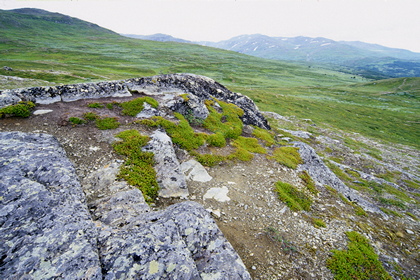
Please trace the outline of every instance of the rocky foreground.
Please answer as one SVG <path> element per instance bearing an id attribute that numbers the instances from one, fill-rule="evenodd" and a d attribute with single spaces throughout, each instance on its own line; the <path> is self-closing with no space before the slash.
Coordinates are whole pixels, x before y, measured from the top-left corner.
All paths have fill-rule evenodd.
<path id="1" fill-rule="evenodd" d="M 396 279 L 404 275 L 418 277 L 419 223 L 414 218 L 419 213 L 416 200 L 405 202 L 412 216 L 394 217 L 370 196 L 351 188 L 328 167 L 319 153 L 327 151 L 335 156 L 340 153 L 350 160 L 334 164 L 344 171 L 350 169 L 360 174 L 360 178 L 400 188 L 400 186 L 377 177 L 359 165 L 367 159 L 361 155 L 354 156 L 327 132 L 317 137 L 303 131 L 289 131 L 288 137 L 278 135 L 282 142 L 297 148 L 303 161 L 296 170 L 286 167 L 257 153 L 250 162 L 227 162 L 206 169 L 184 150 L 173 144 L 165 130 L 140 126 L 134 121 L 157 116 L 172 120 L 174 111 L 200 120 L 210 116 L 205 102 L 214 98 L 236 105 L 243 110 L 244 136 L 251 136 L 254 127 L 270 129 L 267 120 L 250 99 L 240 94 L 231 92 L 221 85 L 205 77 L 187 74 L 177 74 L 110 82 L 8 90 L 0 92 L 0 108 L 23 100 L 37 102 L 37 112 L 28 119 L 9 118 L 1 120 L 0 145 L 0 235 L 3 241 L 0 245 L 0 279 L 251 279 L 332 279 L 334 274 L 325 266 L 331 250 L 347 248 L 346 231 L 357 230 L 369 238 L 385 267 Z M 111 144 L 118 140 L 115 136 L 118 132 L 134 128 L 151 138 L 143 150 L 153 152 L 160 193 L 155 203 L 147 204 L 140 190 L 128 184 L 117 176 L 124 159 L 114 153 Z M 89 102 L 128 100 L 138 96 L 149 96 L 159 101 L 159 108 L 148 106 L 134 118 L 113 115 L 115 111 L 106 111 L 107 115 L 118 118 L 123 125 L 117 129 L 100 130 L 88 125 L 73 126 L 67 121 L 70 116 L 80 116 L 87 111 Z M 309 211 L 294 212 L 278 199 L 272 187 L 279 179 L 301 187 L 300 173 L 305 170 L 315 182 L 319 193 L 313 196 L 314 203 Z M 397 162 L 414 165 L 417 157 L 415 153 L 412 159 L 394 157 L 390 161 L 385 156 L 379 166 Z M 415 169 L 406 168 L 402 173 L 403 179 L 418 180 Z M 291 121 L 275 114 L 267 113 L 273 123 L 285 124 Z M 327 227 L 314 227 L 313 218 L 323 218 Z M 356 216 L 354 205 L 361 207 L 366 214 Z M 229 153 L 232 148 L 228 145 L 220 153 Z M 277 144 L 266 148 L 270 155 Z"/>

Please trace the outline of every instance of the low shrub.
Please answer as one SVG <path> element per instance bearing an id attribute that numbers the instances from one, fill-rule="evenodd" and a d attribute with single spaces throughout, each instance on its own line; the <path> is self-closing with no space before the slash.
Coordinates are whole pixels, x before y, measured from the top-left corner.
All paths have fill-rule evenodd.
<path id="1" fill-rule="evenodd" d="M 300 211 L 302 210 L 309 211 L 312 203 L 312 201 L 310 197 L 306 195 L 306 194 L 290 184 L 284 182 L 278 181 L 275 185 L 275 190 L 277 193 L 280 200 L 287 204 L 288 207 L 293 211 Z"/>
<path id="2" fill-rule="evenodd" d="M 144 152 L 140 149 L 149 142 L 149 137 L 141 135 L 137 130 L 126 130 L 116 135 L 116 137 L 120 138 L 124 141 L 114 143 L 113 146 L 114 150 L 119 154 L 126 156 L 125 162 L 121 168 L 118 177 L 126 180 L 128 184 L 138 187 L 142 192 L 146 202 L 150 203 L 154 202 L 158 194 L 158 184 L 156 178 L 156 172 L 153 167 L 154 163 L 153 157 L 153 153 L 148 152 Z"/>
<path id="3" fill-rule="evenodd" d="M 100 103 L 95 102 L 93 103 L 89 103 L 87 106 L 87 107 L 92 108 L 104 108 L 104 105 Z"/>
<path id="4" fill-rule="evenodd" d="M 298 151 L 298 148 L 294 147 L 286 146 L 285 147 L 281 147 L 277 148 L 273 151 L 273 155 L 269 157 L 269 159 L 273 159 L 277 161 L 279 163 L 293 169 L 296 169 L 298 165 L 303 163 L 303 160 L 302 160 Z"/>
<path id="5" fill-rule="evenodd" d="M 71 117 L 69 118 L 69 122 L 70 122 L 75 125 L 78 125 L 86 123 L 86 121 L 77 117 Z"/>
<path id="6" fill-rule="evenodd" d="M 140 97 L 129 101 L 120 103 L 119 105 L 123 108 L 122 113 L 122 114 L 130 116 L 135 116 L 139 113 L 144 109 L 144 102 L 146 102 L 152 106 L 153 108 L 157 108 L 159 104 L 156 100 L 150 97 Z"/>
<path id="7" fill-rule="evenodd" d="M 107 117 L 105 118 L 100 118 L 96 119 L 96 122 L 95 122 L 98 129 L 103 130 L 119 128 L 120 124 L 116 118 L 113 118 Z"/>
<path id="8" fill-rule="evenodd" d="M 318 194 L 319 192 L 315 185 L 315 183 L 310 176 L 306 170 L 305 170 L 299 174 L 299 176 L 302 180 L 303 181 L 305 186 L 307 187 L 310 192 L 314 194 Z"/>
<path id="9" fill-rule="evenodd" d="M 11 105 L 0 109 L 0 117 L 5 117 L 9 116 L 16 117 L 21 117 L 26 118 L 30 116 L 32 112 L 32 108 L 35 108 L 35 104 L 34 103 L 30 101 L 26 102 L 22 101 L 17 104 Z"/>
<path id="10" fill-rule="evenodd" d="M 377 279 L 392 280 L 391 276 L 387 273 L 375 252 L 373 248 L 369 243 L 368 239 L 355 231 L 345 233 L 349 237 L 348 250 L 332 250 L 333 256 L 327 260 L 327 266 L 335 275 L 335 279 L 341 280 L 342 279 Z"/>

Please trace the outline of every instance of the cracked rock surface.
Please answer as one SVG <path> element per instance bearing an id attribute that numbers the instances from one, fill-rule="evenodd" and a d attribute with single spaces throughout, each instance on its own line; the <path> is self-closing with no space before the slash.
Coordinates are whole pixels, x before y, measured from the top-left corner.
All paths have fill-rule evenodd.
<path id="1" fill-rule="evenodd" d="M 139 190 L 115 179 L 120 163 L 114 162 L 90 174 L 83 182 L 83 188 L 87 195 L 86 198 L 73 166 L 58 142 L 54 137 L 46 134 L 30 134 L 19 132 L 0 133 L 0 171 L 2 178 L 0 185 L 0 232 L 3 241 L 0 245 L 0 279 L 50 279 L 54 278 L 75 279 L 251 279 L 241 259 L 223 235 L 210 215 L 202 206 L 194 202 L 185 202 L 173 205 L 162 211 L 152 212 Z"/>

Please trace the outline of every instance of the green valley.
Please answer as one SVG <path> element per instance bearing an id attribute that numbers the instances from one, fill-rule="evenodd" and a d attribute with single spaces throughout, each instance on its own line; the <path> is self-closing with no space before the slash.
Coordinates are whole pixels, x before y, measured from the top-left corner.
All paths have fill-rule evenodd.
<path id="1" fill-rule="evenodd" d="M 309 119 L 318 127 L 326 126 L 354 132 L 381 140 L 410 145 L 419 148 L 420 130 L 420 78 L 403 78 L 372 81 L 362 77 L 326 69 L 279 61 L 263 59 L 224 50 L 184 43 L 164 42 L 155 42 L 124 37 L 96 25 L 66 16 L 33 9 L 21 9 L 10 11 L 0 11 L 0 77 L 8 77 L 0 79 L 0 90 L 17 87 L 13 78 L 25 78 L 17 83 L 21 88 L 28 86 L 115 80 L 169 73 L 191 73 L 208 76 L 234 91 L 246 94 L 254 100 L 261 110 L 272 111 L 285 116 L 295 116 L 300 119 Z"/>

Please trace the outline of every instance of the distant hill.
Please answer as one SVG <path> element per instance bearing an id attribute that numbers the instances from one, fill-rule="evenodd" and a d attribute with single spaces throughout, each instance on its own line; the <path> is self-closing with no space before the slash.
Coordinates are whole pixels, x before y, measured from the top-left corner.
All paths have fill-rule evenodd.
<path id="1" fill-rule="evenodd" d="M 0 10 L 0 30 L 4 33 L 12 32 L 15 33 L 15 37 L 19 37 L 20 34 L 28 34 L 32 31 L 32 35 L 48 36 L 62 34 L 70 31 L 79 31 L 81 35 L 118 35 L 118 34 L 110 30 L 101 27 L 93 23 L 88 22 L 72 17 L 58 13 L 54 13 L 39 9 L 27 8 L 21 8 L 23 9 L 7 10 Z M 3 36 L 4 39 L 10 36 Z M 66 28 L 61 28 L 66 25 Z"/>
<path id="2" fill-rule="evenodd" d="M 192 42 L 187 40 L 176 38 L 172 36 L 164 34 L 158 33 L 157 34 L 149 35 L 143 35 L 125 34 L 121 34 L 121 35 L 132 38 L 146 40 L 162 42 L 171 42 L 188 43 L 192 43 Z"/>
<path id="3" fill-rule="evenodd" d="M 271 37 L 259 34 L 243 35 L 232 38 L 228 40 L 217 42 L 198 42 L 202 45 L 215 47 L 264 58 L 279 60 L 304 61 L 304 62 L 329 64 L 333 68 L 337 70 L 358 74 L 371 78 L 408 77 L 420 77 L 420 53 L 415 53 L 407 50 L 384 47 L 376 44 L 371 44 L 360 42 L 356 42 L 336 41 L 320 37 L 316 38 L 304 37 Z"/>

